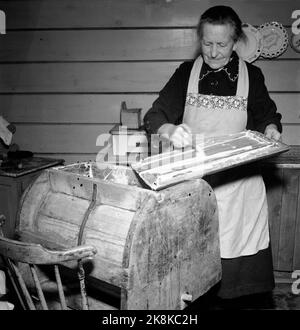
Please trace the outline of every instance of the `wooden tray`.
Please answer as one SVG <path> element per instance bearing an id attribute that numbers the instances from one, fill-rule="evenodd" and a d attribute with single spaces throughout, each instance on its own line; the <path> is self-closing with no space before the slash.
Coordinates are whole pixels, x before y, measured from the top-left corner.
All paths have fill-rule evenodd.
<path id="1" fill-rule="evenodd" d="M 158 190 L 185 180 L 201 177 L 250 162 L 269 157 L 289 150 L 289 146 L 277 141 L 268 138 L 262 134 L 257 132 L 248 130 L 238 133 L 217 137 L 206 138 L 201 144 L 197 144 L 194 148 L 164 152 L 158 155 L 148 157 L 136 163 L 131 164 L 131 166 L 145 183 L 153 190 Z"/>

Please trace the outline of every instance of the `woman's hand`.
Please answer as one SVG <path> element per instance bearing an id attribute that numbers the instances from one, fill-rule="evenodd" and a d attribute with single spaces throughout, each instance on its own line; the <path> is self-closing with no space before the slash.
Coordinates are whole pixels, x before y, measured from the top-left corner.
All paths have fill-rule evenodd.
<path id="1" fill-rule="evenodd" d="M 185 124 L 176 125 L 172 124 L 163 124 L 158 130 L 158 134 L 159 134 L 164 138 L 168 139 L 173 145 L 176 148 L 181 148 L 189 146 L 193 145 L 192 144 L 192 132 L 189 126 Z"/>
<path id="2" fill-rule="evenodd" d="M 270 124 L 266 126 L 264 134 L 266 135 L 266 137 L 273 139 L 277 141 L 281 139 L 281 135 L 277 128 L 278 127 L 274 124 Z"/>

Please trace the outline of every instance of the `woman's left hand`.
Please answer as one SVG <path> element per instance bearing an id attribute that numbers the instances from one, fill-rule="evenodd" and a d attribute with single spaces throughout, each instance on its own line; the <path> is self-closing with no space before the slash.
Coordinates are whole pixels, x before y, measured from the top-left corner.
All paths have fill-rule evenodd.
<path id="1" fill-rule="evenodd" d="M 281 135 L 277 128 L 278 127 L 274 124 L 270 124 L 266 126 L 264 134 L 266 135 L 266 137 L 273 139 L 277 141 L 281 139 Z"/>

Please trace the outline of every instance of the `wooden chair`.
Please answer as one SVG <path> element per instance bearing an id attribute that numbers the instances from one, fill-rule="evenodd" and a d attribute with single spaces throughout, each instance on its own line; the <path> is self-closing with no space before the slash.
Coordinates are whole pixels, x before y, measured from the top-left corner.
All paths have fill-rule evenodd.
<path id="1" fill-rule="evenodd" d="M 68 309 L 67 306 L 64 292 L 59 269 L 59 265 L 69 261 L 78 261 L 78 274 L 80 289 L 82 309 L 89 310 L 85 285 L 85 273 L 82 260 L 85 258 L 91 258 L 95 255 L 97 251 L 94 247 L 82 245 L 65 250 L 49 250 L 39 244 L 23 242 L 11 239 L 5 238 L 1 227 L 6 217 L 0 215 L 0 254 L 2 258 L 9 277 L 23 309 L 28 309 L 32 310 L 39 309 L 48 310 L 48 305 L 42 287 L 41 283 L 38 277 L 38 265 L 52 265 L 54 268 L 55 277 L 61 309 Z M 25 281 L 19 266 L 25 264 L 29 266 L 38 299 L 34 299 L 28 288 L 28 282 Z M 42 307 L 37 308 L 37 304 Z"/>

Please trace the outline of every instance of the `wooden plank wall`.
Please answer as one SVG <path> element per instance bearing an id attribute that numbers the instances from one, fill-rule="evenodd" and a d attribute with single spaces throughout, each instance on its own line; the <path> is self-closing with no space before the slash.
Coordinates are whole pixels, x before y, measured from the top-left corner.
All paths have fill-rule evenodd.
<path id="1" fill-rule="evenodd" d="M 119 119 L 121 101 L 126 101 L 128 107 L 142 107 L 144 114 L 177 66 L 183 61 L 193 58 L 196 37 L 195 30 L 199 15 L 210 6 L 220 4 L 220 1 L 187 0 L 23 0 L 0 1 L 0 9 L 6 13 L 7 31 L 6 35 L 0 35 L 0 112 L 18 127 L 13 140 L 24 150 L 31 150 L 37 155 L 64 158 L 68 164 L 79 160 L 94 160 L 100 147 L 96 145 L 97 136 L 102 133 L 107 133 Z M 283 116 L 284 128 L 283 141 L 289 144 L 300 145 L 300 55 L 290 48 L 277 59 L 267 60 L 261 59 L 255 63 L 262 68 L 266 78 L 266 83 Z M 235 8 L 244 22 L 257 26 L 266 22 L 277 21 L 283 24 L 291 37 L 292 11 L 300 8 L 300 1 L 290 0 L 234 0 L 221 2 Z"/>

